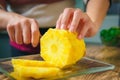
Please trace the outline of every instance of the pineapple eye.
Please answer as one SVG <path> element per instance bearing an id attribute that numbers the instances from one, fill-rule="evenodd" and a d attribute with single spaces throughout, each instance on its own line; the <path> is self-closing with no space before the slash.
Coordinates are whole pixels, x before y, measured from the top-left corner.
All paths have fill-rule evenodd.
<path id="1" fill-rule="evenodd" d="M 56 53 L 58 49 L 56 45 L 54 44 L 52 44 L 51 47 L 52 52 L 55 53 Z"/>

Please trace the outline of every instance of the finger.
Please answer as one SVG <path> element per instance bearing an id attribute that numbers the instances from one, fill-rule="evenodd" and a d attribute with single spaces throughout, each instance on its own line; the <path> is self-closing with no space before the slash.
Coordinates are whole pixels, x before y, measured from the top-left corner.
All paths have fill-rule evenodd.
<path id="1" fill-rule="evenodd" d="M 20 23 L 19 23 L 15 25 L 15 40 L 17 44 L 22 44 L 23 43 L 22 36 L 22 31 L 20 25 L 21 27 Z"/>
<path id="2" fill-rule="evenodd" d="M 61 29 L 67 29 L 67 25 L 70 23 L 68 23 L 71 18 L 71 16 L 74 11 L 74 9 L 70 8 L 66 8 L 63 13 L 63 15 L 61 21 Z"/>
<path id="3" fill-rule="evenodd" d="M 85 37 L 91 37 L 94 36 L 98 32 L 98 29 L 97 28 L 94 28 L 94 30 L 92 29 L 93 27 L 92 25 L 90 25 L 91 27 L 88 30 L 85 36 Z M 95 26 L 94 27 L 95 27 Z"/>
<path id="4" fill-rule="evenodd" d="M 77 38 L 81 32 L 83 25 L 82 21 L 80 21 L 76 30 L 77 34 Z"/>
<path id="5" fill-rule="evenodd" d="M 7 30 L 9 37 L 11 41 L 15 41 L 15 33 L 14 26 L 12 25 L 7 25 Z"/>
<path id="6" fill-rule="evenodd" d="M 84 38 L 86 33 L 87 33 L 88 29 L 89 28 L 83 27 L 81 31 L 78 36 L 79 40 L 80 39 Z"/>
<path id="7" fill-rule="evenodd" d="M 23 21 L 22 24 L 23 37 L 23 42 L 26 44 L 30 44 L 31 40 L 31 30 L 30 26 L 31 26 L 29 21 L 27 20 L 25 21 Z"/>
<path id="8" fill-rule="evenodd" d="M 40 35 L 38 23 L 34 20 L 32 20 L 31 23 L 32 23 L 31 26 L 31 42 L 34 48 L 35 47 L 36 47 L 40 41 L 39 40 L 41 35 Z"/>
<path id="9" fill-rule="evenodd" d="M 78 37 L 79 39 L 84 38 L 87 33 L 88 29 L 89 31 L 89 26 L 90 22 L 89 24 L 89 19 L 87 15 L 85 14 L 83 14 L 82 22 L 80 23 L 82 23 L 81 26 L 82 26 L 80 32 L 79 36 Z"/>
<path id="10" fill-rule="evenodd" d="M 60 14 L 59 18 L 56 23 L 56 29 L 60 29 L 61 22 L 62 16 L 62 14 Z"/>
<path id="11" fill-rule="evenodd" d="M 71 32 L 75 32 L 79 24 L 80 20 L 81 17 L 82 19 L 82 11 L 80 9 L 76 9 L 74 13 L 73 17 L 69 30 Z"/>

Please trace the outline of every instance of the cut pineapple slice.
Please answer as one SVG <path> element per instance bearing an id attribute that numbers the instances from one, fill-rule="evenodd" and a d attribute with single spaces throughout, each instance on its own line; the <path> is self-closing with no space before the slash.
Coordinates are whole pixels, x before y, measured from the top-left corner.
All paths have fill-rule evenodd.
<path id="1" fill-rule="evenodd" d="M 26 78 L 18 75 L 18 72 L 11 72 L 10 75 L 14 78 L 16 79 L 14 80 L 31 80 L 28 78 Z"/>
<path id="2" fill-rule="evenodd" d="M 38 79 L 42 78 L 46 78 L 55 76 L 59 75 L 60 69 L 55 67 L 34 67 L 28 66 L 14 65 L 14 72 L 10 75 L 13 75 L 13 78 L 15 75 L 15 78 L 21 80 L 19 79 L 23 80 L 24 78 L 24 80 L 28 78 Z"/>
<path id="3" fill-rule="evenodd" d="M 55 66 L 58 67 L 62 68 L 75 63 L 82 58 L 85 53 L 85 45 L 84 40 L 80 39 L 82 40 L 77 39 L 77 36 L 73 33 L 69 32 L 65 30 L 49 29 L 42 37 L 40 41 L 41 47 L 41 55 L 44 60 L 49 62 Z"/>
<path id="4" fill-rule="evenodd" d="M 26 66 L 37 67 L 55 67 L 53 65 L 46 61 L 43 61 L 33 60 L 19 59 L 12 59 L 12 62 L 13 66 L 16 65 Z"/>

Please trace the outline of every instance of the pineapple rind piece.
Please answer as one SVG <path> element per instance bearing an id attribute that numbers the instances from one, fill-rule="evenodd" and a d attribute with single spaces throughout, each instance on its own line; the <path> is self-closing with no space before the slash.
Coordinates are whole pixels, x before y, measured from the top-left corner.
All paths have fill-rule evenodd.
<path id="1" fill-rule="evenodd" d="M 64 30 L 50 29 L 43 35 L 43 36 L 40 41 L 41 45 L 41 55 L 44 60 L 49 62 L 57 67 L 63 68 L 63 67 L 74 64 L 75 63 L 82 58 L 85 52 L 85 45 L 84 40 L 81 40 L 77 39 L 77 35 L 68 31 Z M 52 51 L 52 45 L 55 45 L 55 49 L 54 47 Z"/>

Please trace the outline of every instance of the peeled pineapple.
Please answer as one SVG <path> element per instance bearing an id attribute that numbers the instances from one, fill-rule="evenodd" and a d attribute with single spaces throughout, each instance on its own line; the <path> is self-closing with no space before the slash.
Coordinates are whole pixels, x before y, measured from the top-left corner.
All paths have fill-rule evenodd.
<path id="1" fill-rule="evenodd" d="M 58 75 L 58 71 L 59 73 L 60 69 L 56 67 L 36 67 L 26 66 L 16 65 L 15 64 L 14 69 L 16 73 L 17 75 L 18 73 L 18 78 L 34 78 L 35 79 L 46 78 Z"/>
<path id="2" fill-rule="evenodd" d="M 83 39 L 79 40 L 78 38 L 77 40 L 77 35 L 68 31 L 64 30 L 53 29 L 49 29 L 42 37 L 40 41 L 41 47 L 41 56 L 44 60 L 49 62 L 55 66 L 61 68 L 65 67 L 69 65 L 71 65 L 75 63 L 82 58 L 85 53 L 85 44 Z"/>
<path id="3" fill-rule="evenodd" d="M 61 72 L 60 68 L 54 67 L 52 65 L 45 61 L 41 61 L 31 60 L 17 59 L 12 59 L 13 69 L 14 67 L 14 72 L 11 73 L 12 76 L 17 80 L 30 80 L 30 78 L 38 79 L 42 78 L 46 78 L 59 75 L 60 71 Z"/>
<path id="4" fill-rule="evenodd" d="M 42 61 L 34 60 L 20 59 L 12 59 L 12 62 L 13 66 L 16 65 L 26 66 L 37 67 L 55 67 L 53 65 L 46 61 Z"/>
<path id="5" fill-rule="evenodd" d="M 31 80 L 29 78 L 23 77 L 18 74 L 18 72 L 14 72 L 16 71 L 10 73 L 10 75 L 14 78 L 16 79 L 14 80 Z"/>

